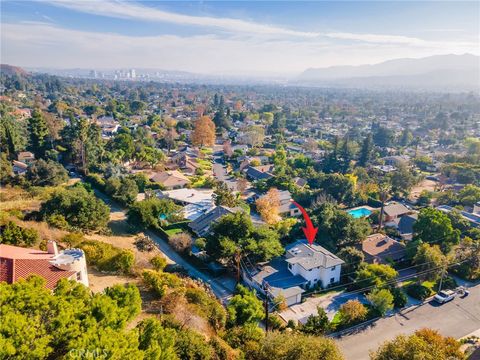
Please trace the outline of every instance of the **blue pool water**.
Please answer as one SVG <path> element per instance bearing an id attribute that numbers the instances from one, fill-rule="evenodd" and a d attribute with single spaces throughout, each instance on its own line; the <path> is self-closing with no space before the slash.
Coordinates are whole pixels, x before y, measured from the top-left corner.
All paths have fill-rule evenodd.
<path id="1" fill-rule="evenodd" d="M 347 212 L 355 218 L 369 217 L 372 213 L 372 211 L 366 208 L 356 208 L 358 209 L 354 209 Z"/>

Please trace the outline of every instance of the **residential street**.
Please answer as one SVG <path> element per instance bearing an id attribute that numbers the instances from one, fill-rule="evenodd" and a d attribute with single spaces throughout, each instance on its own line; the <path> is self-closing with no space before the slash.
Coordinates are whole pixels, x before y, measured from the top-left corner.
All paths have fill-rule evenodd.
<path id="1" fill-rule="evenodd" d="M 214 145 L 214 161 L 212 167 L 213 172 L 216 179 L 223 182 L 227 184 L 230 190 L 237 191 L 237 182 L 232 178 L 230 178 L 224 165 L 216 161 L 222 158 L 222 155 L 215 155 L 218 153 L 223 153 L 223 149 L 221 145 Z"/>
<path id="2" fill-rule="evenodd" d="M 170 245 L 154 232 L 150 230 L 143 232 L 150 237 L 157 245 L 157 246 L 164 255 L 173 262 L 185 268 L 190 276 L 194 278 L 199 279 L 209 284 L 215 294 L 222 302 L 232 296 L 234 290 L 235 284 L 230 278 L 224 277 L 214 278 L 210 275 L 198 270 L 184 259 L 170 247 Z M 110 208 L 112 212 L 119 212 L 126 213 L 125 209 L 124 209 L 117 204 L 113 202 L 104 194 L 96 190 L 95 191 L 96 196 L 104 201 Z"/>
<path id="3" fill-rule="evenodd" d="M 402 334 L 409 334 L 418 329 L 426 327 L 439 330 L 444 335 L 456 338 L 460 338 L 480 328 L 480 284 L 470 288 L 470 295 L 463 299 L 459 298 L 443 305 L 430 302 L 415 308 L 408 309 L 392 317 L 381 319 L 371 327 L 356 334 L 346 336 L 336 340 L 347 360 L 360 360 L 369 359 L 369 351 L 378 348 L 379 345 L 385 341 L 393 339 L 397 335 Z"/>

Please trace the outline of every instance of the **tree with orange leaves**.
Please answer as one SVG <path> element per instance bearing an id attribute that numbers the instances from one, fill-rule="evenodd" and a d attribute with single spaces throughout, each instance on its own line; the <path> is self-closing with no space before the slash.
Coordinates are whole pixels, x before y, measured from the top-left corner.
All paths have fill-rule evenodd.
<path id="1" fill-rule="evenodd" d="M 271 188 L 265 195 L 256 200 L 256 207 L 263 220 L 267 223 L 271 225 L 277 223 L 281 219 L 279 215 L 280 200 L 279 191 L 275 188 Z"/>
<path id="2" fill-rule="evenodd" d="M 213 146 L 215 142 L 215 125 L 211 119 L 207 116 L 202 116 L 195 122 L 194 129 L 191 136 L 191 140 L 193 145 L 201 147 L 208 146 Z"/>

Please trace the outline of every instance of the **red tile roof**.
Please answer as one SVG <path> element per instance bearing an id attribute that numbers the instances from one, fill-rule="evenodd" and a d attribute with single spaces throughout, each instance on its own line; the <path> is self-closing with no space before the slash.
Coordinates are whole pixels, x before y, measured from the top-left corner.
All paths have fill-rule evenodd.
<path id="1" fill-rule="evenodd" d="M 73 271 L 68 271 L 57 268 L 50 263 L 54 255 L 40 250 L 18 247 L 2 244 L 0 244 L 0 281 L 4 281 L 8 283 L 13 283 L 21 279 L 25 279 L 29 276 L 35 274 L 40 276 L 46 279 L 46 285 L 48 289 L 53 289 L 59 280 L 63 278 L 71 278 L 76 273 Z"/>

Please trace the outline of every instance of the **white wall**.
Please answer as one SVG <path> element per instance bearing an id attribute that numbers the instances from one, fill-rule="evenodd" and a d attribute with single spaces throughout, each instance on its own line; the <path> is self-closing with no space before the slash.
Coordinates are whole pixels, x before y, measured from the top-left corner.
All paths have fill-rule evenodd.
<path id="1" fill-rule="evenodd" d="M 301 266 L 297 264 L 292 264 L 289 270 L 295 275 L 299 275 L 308 281 L 310 281 L 310 287 L 316 285 L 320 280 L 323 287 L 327 287 L 330 283 L 330 279 L 334 277 L 334 283 L 338 282 L 340 281 L 341 267 L 340 265 L 335 266 L 335 268 L 329 268 L 325 269 L 321 267 L 312 269 L 311 271 L 305 269 Z"/>

